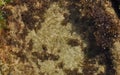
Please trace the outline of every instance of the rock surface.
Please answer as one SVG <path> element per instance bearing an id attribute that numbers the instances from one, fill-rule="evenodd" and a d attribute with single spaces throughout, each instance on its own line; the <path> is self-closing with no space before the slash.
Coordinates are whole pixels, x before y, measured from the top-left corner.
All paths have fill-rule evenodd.
<path id="1" fill-rule="evenodd" d="M 119 35 L 120 23 L 118 16 L 114 10 L 111 1 L 107 0 L 102 1 L 100 0 L 13 0 L 13 2 L 9 3 L 6 5 L 2 7 L 2 12 L 3 10 L 6 14 L 4 15 L 7 21 L 8 30 L 3 30 L 0 36 L 0 75 L 120 75 L 119 69 L 120 69 L 119 61 L 120 61 Z"/>

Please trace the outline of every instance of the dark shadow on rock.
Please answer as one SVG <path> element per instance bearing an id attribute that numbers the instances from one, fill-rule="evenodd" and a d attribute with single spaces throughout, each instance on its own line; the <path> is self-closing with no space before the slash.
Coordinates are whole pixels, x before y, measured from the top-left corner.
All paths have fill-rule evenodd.
<path id="1" fill-rule="evenodd" d="M 114 9 L 118 17 L 120 18 L 120 0 L 111 0 L 112 6 Z"/>
<path id="2" fill-rule="evenodd" d="M 81 17 L 81 13 L 79 12 L 80 7 L 76 5 L 74 1 L 73 2 L 72 1 L 70 5 L 67 7 L 70 13 L 68 17 L 65 17 L 65 19 L 67 19 L 69 23 L 69 22 L 72 23 L 73 26 L 73 31 L 74 31 L 80 35 L 81 35 L 83 40 L 87 41 L 88 42 L 88 47 L 85 50 L 83 50 L 85 55 L 85 62 L 84 63 L 86 63 L 85 66 L 83 67 L 83 70 L 86 70 L 86 68 L 84 68 L 84 67 L 87 67 L 86 64 L 91 64 L 91 63 L 86 63 L 86 61 L 89 59 L 90 60 L 96 59 L 96 57 L 100 56 L 100 55 L 104 55 L 104 61 L 101 62 L 104 62 L 105 67 L 106 66 L 106 70 L 105 70 L 106 72 L 101 75 L 115 75 L 115 73 L 116 71 L 113 69 L 113 60 L 112 60 L 112 54 L 111 53 L 108 46 L 108 48 L 106 48 L 105 49 L 100 46 L 98 46 L 96 40 L 94 33 L 98 29 L 95 28 L 94 22 L 92 18 L 87 18 L 87 16 L 84 17 Z M 91 70 L 91 68 L 89 70 L 91 70 L 91 72 L 89 73 L 88 71 L 83 71 L 83 72 L 85 75 L 93 75 L 94 74 L 94 72 L 97 72 L 95 70 Z M 68 18 L 70 18 L 68 19 Z M 101 58 L 102 59 L 102 58 Z M 96 61 L 95 61 L 96 62 Z"/>

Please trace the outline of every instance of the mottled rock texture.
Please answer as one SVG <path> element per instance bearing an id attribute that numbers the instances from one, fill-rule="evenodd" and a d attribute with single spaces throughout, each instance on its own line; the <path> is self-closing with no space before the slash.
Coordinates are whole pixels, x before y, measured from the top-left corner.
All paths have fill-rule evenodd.
<path id="1" fill-rule="evenodd" d="M 6 4 L 6 5 L 1 7 L 1 10 L 5 12 L 4 16 L 7 22 L 7 29 L 4 29 L 0 35 L 0 75 L 120 75 L 119 71 L 120 67 L 119 63 L 120 59 L 119 36 L 120 24 L 119 17 L 113 6 L 111 2 L 113 0 L 14 0 L 10 3 Z"/>

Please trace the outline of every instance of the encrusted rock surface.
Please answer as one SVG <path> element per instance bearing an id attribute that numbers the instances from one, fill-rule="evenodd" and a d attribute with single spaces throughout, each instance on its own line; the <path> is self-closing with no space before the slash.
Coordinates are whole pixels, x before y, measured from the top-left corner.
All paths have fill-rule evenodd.
<path id="1" fill-rule="evenodd" d="M 107 0 L 102 1 L 100 0 L 13 0 L 13 2 L 6 5 L 2 7 L 2 11 L 3 11 L 7 14 L 3 16 L 6 18 L 7 22 L 8 29 L 2 31 L 0 35 L 0 75 L 120 75 L 119 70 L 120 69 L 119 60 L 120 59 L 119 36 L 120 22 L 118 17 L 112 6 L 111 1 Z"/>

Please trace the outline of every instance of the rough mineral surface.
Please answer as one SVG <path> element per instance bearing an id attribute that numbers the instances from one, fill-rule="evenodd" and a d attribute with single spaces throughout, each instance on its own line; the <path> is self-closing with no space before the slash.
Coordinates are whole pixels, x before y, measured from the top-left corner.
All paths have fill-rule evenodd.
<path id="1" fill-rule="evenodd" d="M 0 31 L 0 75 L 120 75 L 120 71 L 119 73 L 120 67 L 119 63 L 120 61 L 120 47 L 119 36 L 120 23 L 119 18 L 114 9 L 110 0 L 13 0 L 12 2 L 5 5 L 1 7 L 0 8 L 4 13 L 4 16 L 7 22 L 7 28 Z"/>

